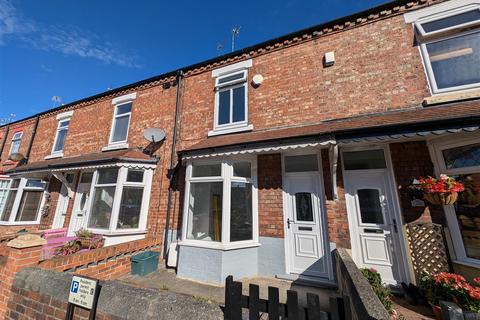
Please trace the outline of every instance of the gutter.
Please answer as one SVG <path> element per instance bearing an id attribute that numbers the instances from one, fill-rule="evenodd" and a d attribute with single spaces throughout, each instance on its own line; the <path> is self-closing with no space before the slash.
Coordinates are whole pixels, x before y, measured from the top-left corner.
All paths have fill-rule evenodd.
<path id="1" fill-rule="evenodd" d="M 182 90 L 181 92 L 184 76 L 183 71 L 179 70 L 177 74 L 177 83 L 176 102 L 175 119 L 174 126 L 171 149 L 170 166 L 168 173 L 168 177 L 170 181 L 168 192 L 168 197 L 166 217 L 166 221 L 164 230 L 163 253 L 164 260 L 168 252 L 168 235 L 170 227 L 170 219 L 172 207 L 172 201 L 174 182 L 175 177 L 178 166 L 175 162 L 176 153 L 177 133 L 179 129 L 180 125 L 181 102 L 182 96 Z"/>

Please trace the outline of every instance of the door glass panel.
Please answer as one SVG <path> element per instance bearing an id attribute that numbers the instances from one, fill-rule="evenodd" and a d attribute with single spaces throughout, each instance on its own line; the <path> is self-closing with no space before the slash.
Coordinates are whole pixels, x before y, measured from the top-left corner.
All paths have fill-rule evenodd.
<path id="1" fill-rule="evenodd" d="M 312 198 L 311 193 L 296 193 L 295 195 L 296 211 L 296 220 L 299 221 L 313 221 L 313 220 Z"/>
<path id="2" fill-rule="evenodd" d="M 477 143 L 449 149 L 447 149 L 442 151 L 445 162 L 447 169 L 461 168 L 468 167 L 480 166 L 480 143 Z"/>
<path id="3" fill-rule="evenodd" d="M 318 166 L 317 157 L 314 153 L 310 155 L 290 156 L 285 156 L 285 172 L 299 172 L 318 171 Z"/>
<path id="4" fill-rule="evenodd" d="M 386 168 L 386 164 L 383 150 L 366 150 L 364 151 L 344 152 L 343 155 L 344 166 L 345 170 L 354 170 L 377 169 L 381 169 Z"/>
<path id="5" fill-rule="evenodd" d="M 80 204 L 80 209 L 82 212 L 85 208 L 85 206 L 87 198 L 87 194 L 88 193 L 84 192 L 81 197 Z"/>
<path id="6" fill-rule="evenodd" d="M 359 204 L 360 208 L 361 220 L 362 223 L 377 224 L 384 224 L 382 209 L 380 201 L 380 195 L 379 190 L 375 189 L 361 189 L 357 191 Z"/>

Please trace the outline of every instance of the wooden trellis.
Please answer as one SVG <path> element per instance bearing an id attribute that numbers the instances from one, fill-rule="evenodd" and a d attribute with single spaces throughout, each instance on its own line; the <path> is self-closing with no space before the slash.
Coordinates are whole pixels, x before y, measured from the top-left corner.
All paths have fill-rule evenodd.
<path id="1" fill-rule="evenodd" d="M 432 274 L 440 272 L 450 272 L 449 256 L 447 251 L 444 233 L 442 225 L 433 223 L 411 223 L 406 226 L 407 235 L 411 254 L 413 267 L 417 281 L 424 272 Z"/>

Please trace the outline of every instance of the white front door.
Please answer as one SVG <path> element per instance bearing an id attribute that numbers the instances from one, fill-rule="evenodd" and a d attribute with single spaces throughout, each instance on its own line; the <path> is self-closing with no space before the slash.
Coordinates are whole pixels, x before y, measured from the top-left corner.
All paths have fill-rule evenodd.
<path id="1" fill-rule="evenodd" d="M 304 276 L 311 276 L 329 278 L 329 260 L 326 243 L 325 231 L 325 224 L 322 211 L 323 207 L 320 199 L 320 174 L 318 170 L 313 172 L 286 172 L 284 180 L 285 210 L 286 227 L 287 265 L 288 272 Z M 288 164 L 288 157 L 285 158 Z"/>
<path id="2" fill-rule="evenodd" d="M 53 229 L 63 228 L 67 212 L 70 197 L 69 199 L 68 192 L 66 187 L 63 183 L 59 194 L 55 216 L 53 225 L 52 226 Z"/>
<path id="3" fill-rule="evenodd" d="M 84 219 L 86 218 L 90 200 L 90 191 L 93 173 L 82 173 L 77 187 L 74 204 L 72 212 L 72 216 L 70 221 L 68 233 L 69 236 L 74 236 L 75 232 L 84 227 Z"/>
<path id="4" fill-rule="evenodd" d="M 389 181 L 388 173 L 386 169 L 375 170 L 345 171 L 345 186 L 348 217 L 350 227 L 353 259 L 360 268 L 374 268 L 379 272 L 384 282 L 395 285 L 405 281 L 402 269 L 402 249 L 400 245 L 399 229 L 401 225 L 395 216 L 394 197 L 392 187 Z"/>

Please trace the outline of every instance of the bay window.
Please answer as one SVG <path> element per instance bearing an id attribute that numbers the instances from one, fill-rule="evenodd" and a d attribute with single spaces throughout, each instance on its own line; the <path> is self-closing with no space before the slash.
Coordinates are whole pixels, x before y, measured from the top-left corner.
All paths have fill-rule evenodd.
<path id="1" fill-rule="evenodd" d="M 0 224 L 35 224 L 39 223 L 40 217 L 40 210 L 44 200 L 44 196 L 46 188 L 46 182 L 40 180 L 28 179 L 23 178 L 21 179 L 5 180 L 0 180 Z"/>
<path id="2" fill-rule="evenodd" d="M 464 184 L 465 190 L 459 194 L 457 202 L 449 206 L 445 206 L 449 228 L 451 233 L 457 261 L 479 265 L 480 263 L 480 138 L 470 139 L 446 140 L 433 145 L 435 152 L 437 165 L 440 173 L 444 173 L 455 178 Z"/>
<path id="3" fill-rule="evenodd" d="M 111 168 L 98 169 L 94 174 L 92 189 L 92 200 L 89 213 L 87 228 L 100 233 L 108 233 L 136 231 L 144 231 L 146 228 L 146 220 L 148 212 L 150 190 L 153 174 L 153 170 L 147 169 L 136 169 L 125 167 L 115 167 Z"/>
<path id="4" fill-rule="evenodd" d="M 206 162 L 202 161 L 190 163 L 187 168 L 184 221 L 183 242 L 187 244 L 210 247 L 225 248 L 232 246 L 245 244 L 246 245 L 258 242 L 257 211 L 257 199 L 255 159 L 223 160 Z"/>

